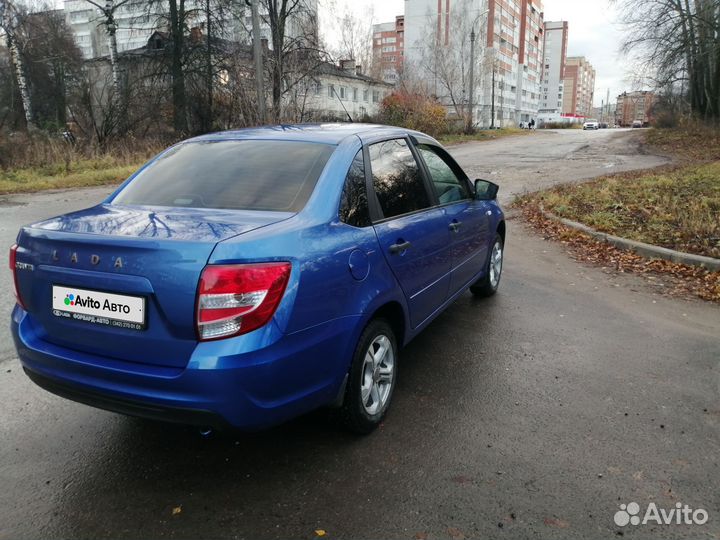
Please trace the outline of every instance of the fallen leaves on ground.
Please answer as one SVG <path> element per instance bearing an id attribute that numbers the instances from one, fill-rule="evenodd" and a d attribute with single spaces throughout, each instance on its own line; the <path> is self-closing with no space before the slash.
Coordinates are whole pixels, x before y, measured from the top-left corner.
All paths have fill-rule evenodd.
<path id="1" fill-rule="evenodd" d="M 458 529 L 454 527 L 449 527 L 447 530 L 448 534 L 455 540 L 464 540 L 466 537 L 464 533 Z"/>
<path id="2" fill-rule="evenodd" d="M 604 271 L 611 273 L 628 273 L 640 275 L 659 290 L 675 296 L 694 296 L 706 300 L 720 303 L 720 272 L 714 272 L 698 266 L 689 266 L 658 259 L 647 259 L 633 252 L 621 250 L 605 242 L 600 241 L 543 216 L 536 202 L 530 198 L 520 201 L 517 205 L 526 221 L 546 239 L 558 241 L 564 245 L 573 258 L 602 267 Z"/>
<path id="3" fill-rule="evenodd" d="M 182 506 L 177 506 L 172 509 L 172 514 L 173 516 L 178 515 L 182 512 Z"/>
<path id="4" fill-rule="evenodd" d="M 569 522 L 564 520 L 552 517 L 554 518 L 544 518 L 544 524 L 550 527 L 566 529 L 570 526 Z"/>

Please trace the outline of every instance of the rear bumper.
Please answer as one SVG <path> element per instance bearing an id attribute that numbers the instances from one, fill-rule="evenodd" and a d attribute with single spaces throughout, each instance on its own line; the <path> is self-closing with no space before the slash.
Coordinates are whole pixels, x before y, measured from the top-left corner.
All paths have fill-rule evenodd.
<path id="1" fill-rule="evenodd" d="M 187 366 L 183 369 L 154 366 L 89 355 L 44 341 L 35 333 L 32 322 L 23 310 L 15 308 L 11 328 L 20 361 L 31 380 L 48 391 L 72 400 L 119 413 L 184 424 L 257 430 L 272 426 L 334 401 L 347 371 L 356 337 L 360 317 L 344 317 L 292 334 L 284 335 L 267 346 L 249 350 L 240 341 L 242 337 L 198 344 Z"/>
<path id="2" fill-rule="evenodd" d="M 136 416 L 160 421 L 202 426 L 208 426 L 221 429 L 230 427 L 223 417 L 211 411 L 175 407 L 166 405 L 162 406 L 141 401 L 109 396 L 98 392 L 50 378 L 24 367 L 25 374 L 36 384 L 45 390 L 64 398 L 98 408 L 130 416 Z"/>

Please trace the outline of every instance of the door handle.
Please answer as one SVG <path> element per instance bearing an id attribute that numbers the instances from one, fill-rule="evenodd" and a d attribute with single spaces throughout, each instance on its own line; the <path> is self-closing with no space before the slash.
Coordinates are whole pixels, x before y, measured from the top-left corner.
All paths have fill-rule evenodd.
<path id="1" fill-rule="evenodd" d="M 460 222 L 455 221 L 449 224 L 449 229 L 454 232 L 459 232 L 460 226 L 463 224 Z"/>
<path id="2" fill-rule="evenodd" d="M 393 254 L 397 254 L 401 253 L 405 251 L 411 247 L 411 243 L 406 241 L 401 243 L 391 245 L 389 248 L 390 253 Z"/>

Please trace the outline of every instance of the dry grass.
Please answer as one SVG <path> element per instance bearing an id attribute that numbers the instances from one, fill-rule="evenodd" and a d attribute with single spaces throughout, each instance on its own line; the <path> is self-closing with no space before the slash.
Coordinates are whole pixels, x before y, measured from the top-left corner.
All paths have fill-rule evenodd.
<path id="1" fill-rule="evenodd" d="M 618 175 L 579 185 L 566 185 L 529 196 L 543 202 L 546 209 L 560 216 L 581 222 L 603 232 L 681 251 L 720 258 L 720 161 L 708 164 L 660 170 L 650 173 L 635 173 Z"/>
<path id="2" fill-rule="evenodd" d="M 47 137 L 40 135 L 30 137 L 22 135 L 0 137 L 0 194 L 38 191 L 47 189 L 88 187 L 109 184 L 117 184 L 123 181 L 143 163 L 167 145 L 161 141 L 143 141 L 131 139 L 116 142 L 111 146 L 103 149 L 81 144 L 71 145 L 61 139 Z"/>
<path id="3" fill-rule="evenodd" d="M 8 194 L 24 192 L 32 192 L 50 189 L 75 188 L 96 186 L 110 184 L 118 184 L 122 182 L 140 166 L 142 162 L 131 165 L 113 165 L 100 161 L 85 160 L 71 163 L 69 172 L 47 168 L 30 168 L 20 169 L 9 172 L 0 172 L 0 194 Z"/>
<path id="4" fill-rule="evenodd" d="M 474 141 L 482 141 L 498 139 L 509 136 L 522 135 L 527 135 L 533 132 L 530 130 L 525 130 L 518 128 L 501 128 L 503 129 L 489 130 L 479 130 L 472 134 L 448 134 L 438 137 L 438 141 L 445 145 L 457 144 Z"/>
<path id="5" fill-rule="evenodd" d="M 720 161 L 720 130 L 705 125 L 701 123 L 692 123 L 679 128 L 665 129 L 651 129 L 646 131 L 646 144 L 650 146 L 653 152 L 671 155 L 678 163 Z"/>

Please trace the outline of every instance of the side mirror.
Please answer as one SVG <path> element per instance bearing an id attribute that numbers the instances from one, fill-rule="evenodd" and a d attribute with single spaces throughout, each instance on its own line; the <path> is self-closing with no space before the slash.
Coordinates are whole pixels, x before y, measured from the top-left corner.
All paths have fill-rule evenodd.
<path id="1" fill-rule="evenodd" d="M 499 186 L 496 184 L 487 180 L 477 179 L 475 182 L 475 200 L 494 200 L 497 198 L 497 194 L 499 190 Z"/>

